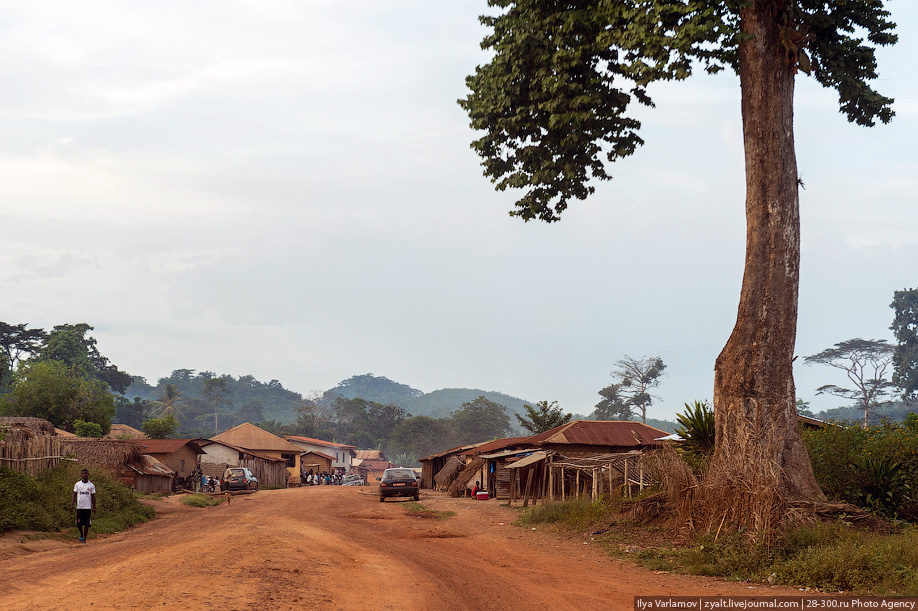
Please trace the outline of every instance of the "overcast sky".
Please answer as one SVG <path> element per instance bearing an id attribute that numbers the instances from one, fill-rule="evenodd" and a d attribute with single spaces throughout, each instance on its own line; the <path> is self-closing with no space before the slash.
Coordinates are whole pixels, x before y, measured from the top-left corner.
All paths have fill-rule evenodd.
<path id="1" fill-rule="evenodd" d="M 327 389 L 353 375 L 371 372 L 428 392 L 447 387 L 477 387 L 532 400 L 557 400 L 566 411 L 590 413 L 622 356 L 661 356 L 668 368 L 650 416 L 671 419 L 684 402 L 712 397 L 714 361 L 734 325 L 744 257 L 744 187 L 738 80 L 734 75 L 702 76 L 652 89 L 658 108 L 643 112 L 645 147 L 611 169 L 615 180 L 600 185 L 591 199 L 573 204 L 560 223 L 546 225 L 509 218 L 515 194 L 494 192 L 469 144 L 475 136 L 456 100 L 465 95 L 464 77 L 487 59 L 479 47 L 485 1 L 163 1 L 0 2 L 0 321 L 42 327 L 81 322 L 92 324 L 101 352 L 127 372 L 155 381 L 180 367 L 277 380 L 303 394 Z M 869 129 L 852 126 L 837 111 L 836 95 L 801 76 L 796 89 L 796 136 L 801 193 L 803 247 L 797 354 L 803 357 L 852 337 L 890 339 L 892 291 L 918 286 L 918 92 L 913 61 L 918 55 L 918 6 L 906 0 L 888 2 L 901 38 L 896 48 L 880 50 L 880 92 L 896 98 L 894 123 Z M 796 369 L 797 394 L 822 410 L 838 402 L 814 397 L 817 386 L 845 381 L 828 368 L 801 366 Z"/>

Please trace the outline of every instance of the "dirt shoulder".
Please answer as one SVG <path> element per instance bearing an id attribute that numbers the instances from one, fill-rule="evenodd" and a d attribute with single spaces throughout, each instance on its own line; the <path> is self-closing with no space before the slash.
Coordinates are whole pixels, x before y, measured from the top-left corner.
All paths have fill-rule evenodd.
<path id="1" fill-rule="evenodd" d="M 300 609 L 320 607 L 356 609 L 508 609 L 542 605 L 554 609 L 632 609 L 635 595 L 793 595 L 798 590 L 652 572 L 610 557 L 588 537 L 573 537 L 512 526 L 518 512 L 492 501 L 484 502 L 449 498 L 434 492 L 422 491 L 421 502 L 428 510 L 455 512 L 441 521 L 406 512 L 406 503 L 396 499 L 380 504 L 373 487 L 308 487 L 233 497 L 232 503 L 198 510 L 180 504 L 177 497 L 155 502 L 159 517 L 130 531 L 91 540 L 87 545 L 44 539 L 30 541 L 14 534 L 0 539 L 0 559 L 5 567 L 0 577 L 0 609 L 129 609 L 152 606 L 162 609 Z"/>

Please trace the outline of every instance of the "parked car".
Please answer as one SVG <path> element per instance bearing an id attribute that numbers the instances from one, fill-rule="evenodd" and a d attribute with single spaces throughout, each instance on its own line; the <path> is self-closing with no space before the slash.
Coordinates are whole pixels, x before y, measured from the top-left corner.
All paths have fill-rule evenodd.
<path id="1" fill-rule="evenodd" d="M 226 490 L 258 490 L 258 480 L 248 468 L 236 467 L 231 467 L 225 470 L 223 488 Z"/>
<path id="2" fill-rule="evenodd" d="M 413 497 L 416 501 L 419 500 L 419 484 L 416 478 L 413 470 L 405 468 L 393 468 L 385 470 L 380 480 L 379 486 L 380 502 L 384 502 L 386 497 Z"/>
<path id="3" fill-rule="evenodd" d="M 342 479 L 341 485 L 348 486 L 363 486 L 364 482 L 362 478 L 359 474 L 350 474 L 352 475 L 347 475 Z"/>

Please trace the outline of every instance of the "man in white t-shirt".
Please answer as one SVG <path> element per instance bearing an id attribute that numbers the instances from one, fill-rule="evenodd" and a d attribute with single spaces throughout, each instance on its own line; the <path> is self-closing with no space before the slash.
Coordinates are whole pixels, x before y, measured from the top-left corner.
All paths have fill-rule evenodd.
<path id="1" fill-rule="evenodd" d="M 94 484 L 89 481 L 89 473 L 87 469 L 83 469 L 80 474 L 82 479 L 76 483 L 73 490 L 71 510 L 76 510 L 76 523 L 80 536 L 80 542 L 85 544 L 89 529 L 91 525 L 91 515 L 96 511 L 96 490 Z"/>

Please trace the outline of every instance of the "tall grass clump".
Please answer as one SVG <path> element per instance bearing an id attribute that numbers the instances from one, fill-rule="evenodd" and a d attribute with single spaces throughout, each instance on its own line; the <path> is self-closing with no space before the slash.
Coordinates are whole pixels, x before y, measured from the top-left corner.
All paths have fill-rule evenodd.
<path id="1" fill-rule="evenodd" d="M 223 501 L 223 497 L 213 497 L 209 495 L 199 494 L 190 494 L 192 495 L 183 496 L 181 500 L 182 503 L 193 507 L 203 508 L 219 504 Z"/>
<path id="2" fill-rule="evenodd" d="M 517 523 L 523 526 L 530 526 L 538 524 L 553 524 L 568 530 L 587 530 L 599 522 L 606 521 L 610 518 L 610 507 L 605 501 L 601 500 L 594 502 L 590 499 L 577 497 L 564 501 L 548 501 L 543 504 L 528 508 L 521 513 Z"/>
<path id="3" fill-rule="evenodd" d="M 74 527 L 74 514 L 70 510 L 74 483 L 79 479 L 80 466 L 72 463 L 65 463 L 37 478 L 32 478 L 14 471 L 0 468 L 0 532 L 12 530 L 28 530 L 52 532 Z M 153 509 L 139 503 L 130 489 L 111 476 L 101 471 L 90 470 L 90 479 L 96 487 L 97 511 L 93 518 L 92 533 L 117 532 L 152 518 L 156 513 Z"/>

